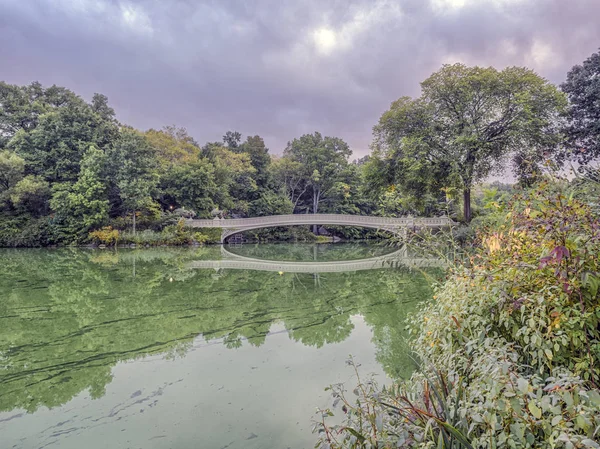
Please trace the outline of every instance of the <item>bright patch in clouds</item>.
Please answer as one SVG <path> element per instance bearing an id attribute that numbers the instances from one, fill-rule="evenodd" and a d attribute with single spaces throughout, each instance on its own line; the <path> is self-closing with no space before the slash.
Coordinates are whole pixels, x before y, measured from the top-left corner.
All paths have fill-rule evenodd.
<path id="1" fill-rule="evenodd" d="M 140 6 L 129 4 L 121 4 L 121 16 L 123 24 L 128 28 L 138 34 L 150 35 L 153 31 L 151 23 L 149 18 L 145 12 Z"/>
<path id="2" fill-rule="evenodd" d="M 528 64 L 530 64 L 537 69 L 555 68 L 560 61 L 560 57 L 554 52 L 552 47 L 548 43 L 544 42 L 539 39 L 535 39 L 533 43 L 529 54 L 526 59 Z"/>
<path id="3" fill-rule="evenodd" d="M 338 44 L 338 39 L 336 35 L 335 31 L 328 28 L 320 28 L 315 30 L 313 34 L 313 40 L 315 45 L 318 52 L 325 55 L 330 54 Z"/>

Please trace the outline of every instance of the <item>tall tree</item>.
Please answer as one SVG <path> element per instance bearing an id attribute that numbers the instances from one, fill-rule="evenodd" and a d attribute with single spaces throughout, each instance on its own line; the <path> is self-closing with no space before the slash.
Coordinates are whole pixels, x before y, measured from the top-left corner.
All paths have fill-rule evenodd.
<path id="1" fill-rule="evenodd" d="M 160 184 L 160 200 L 164 207 L 171 209 L 183 207 L 192 210 L 199 216 L 208 218 L 215 205 L 212 199 L 217 197 L 217 186 L 214 179 L 214 167 L 206 158 L 202 158 L 195 161 L 184 164 L 173 165 L 161 175 Z"/>
<path id="2" fill-rule="evenodd" d="M 562 90 L 567 94 L 570 103 L 570 107 L 567 115 L 568 119 L 567 133 L 569 140 L 572 158 L 584 164 L 600 156 L 600 52 L 593 54 L 580 65 L 575 65 L 568 73 L 566 82 L 561 85 Z"/>
<path id="3" fill-rule="evenodd" d="M 250 201 L 256 199 L 257 187 L 254 177 L 257 170 L 252 165 L 251 160 L 248 154 L 241 152 L 234 152 L 218 143 L 208 143 L 202 149 L 203 153 L 214 166 L 214 176 L 215 182 L 218 188 L 215 192 L 214 202 L 216 203 L 217 207 L 226 209 L 236 215 L 244 215 L 248 213 Z"/>
<path id="4" fill-rule="evenodd" d="M 404 181 L 416 179 L 409 172 L 419 171 L 424 175 L 443 177 L 443 183 L 461 188 L 463 196 L 463 216 L 468 223 L 471 219 L 471 189 L 473 185 L 503 167 L 509 156 L 519 154 L 521 160 L 537 164 L 546 152 L 555 150 L 560 140 L 558 128 L 559 117 L 566 107 L 566 98 L 557 88 L 528 68 L 510 67 L 500 71 L 493 68 L 468 67 L 461 64 L 444 66 L 421 84 L 422 94 L 418 99 L 402 98 L 392 104 L 390 110 L 386 111 L 374 129 L 376 149 L 387 159 L 391 159 L 409 173 L 394 173 L 393 177 L 402 185 Z"/>
<path id="5" fill-rule="evenodd" d="M 271 176 L 278 187 L 284 191 L 292 204 L 292 213 L 295 212 L 299 202 L 308 188 L 308 184 L 303 172 L 301 163 L 293 160 L 288 157 L 275 157 L 270 167 Z"/>
<path id="6" fill-rule="evenodd" d="M 150 145 L 154 147 L 156 151 L 158 159 L 163 167 L 171 164 L 188 163 L 197 160 L 201 151 L 198 145 L 193 138 L 189 136 L 185 128 L 179 128 L 172 126 L 167 126 L 159 131 L 152 129 L 148 130 L 144 134 Z"/>
<path id="7" fill-rule="evenodd" d="M 227 131 L 223 137 L 223 141 L 227 146 L 230 150 L 234 150 L 238 148 L 242 138 L 242 134 L 236 131 Z"/>
<path id="8" fill-rule="evenodd" d="M 342 139 L 335 137 L 323 137 L 318 131 L 313 134 L 306 134 L 290 142 L 284 151 L 284 156 L 300 164 L 304 180 L 311 198 L 311 209 L 314 214 L 318 213 L 320 204 L 325 201 L 337 192 L 342 175 L 348 167 L 348 159 L 351 154 L 349 146 Z"/>
<path id="9" fill-rule="evenodd" d="M 134 234 L 136 227 L 136 214 L 140 209 L 149 208 L 153 203 L 152 194 L 158 182 L 157 161 L 155 150 L 142 134 L 132 129 L 125 128 L 121 132 L 120 138 L 108 151 L 110 162 L 110 172 L 118 197 L 125 212 L 131 213 L 133 218 L 133 228 Z"/>
<path id="10" fill-rule="evenodd" d="M 91 145 L 84 154 L 78 179 L 74 184 L 62 183 L 54 185 L 54 192 L 50 204 L 56 214 L 55 219 L 61 231 L 67 239 L 80 238 L 86 235 L 88 231 L 103 224 L 108 218 L 109 204 L 105 179 L 107 158 L 103 151 Z"/>
<path id="11" fill-rule="evenodd" d="M 118 135 L 118 126 L 114 117 L 114 111 L 107 106 L 106 97 L 98 95 L 94 96 L 94 104 L 90 105 L 69 90 L 55 86 L 45 89 L 36 83 L 23 88 L 5 85 L 0 87 L 0 103 L 8 103 L 8 107 L 2 107 L 3 115 L 0 119 L 0 133 L 9 137 L 5 145 L 25 159 L 27 165 L 26 174 L 40 175 L 48 182 L 76 182 L 79 174 L 81 158 L 91 145 L 104 150 Z"/>
<path id="12" fill-rule="evenodd" d="M 246 140 L 238 149 L 238 150 L 249 155 L 252 166 L 256 169 L 254 177 L 257 186 L 261 189 L 267 188 L 269 181 L 269 173 L 268 168 L 271 162 L 271 158 L 268 150 L 262 137 L 256 135 L 254 136 L 248 136 Z"/>
<path id="13" fill-rule="evenodd" d="M 25 167 L 25 161 L 15 153 L 7 150 L 0 151 L 0 193 L 11 188 L 23 178 Z"/>
<path id="14" fill-rule="evenodd" d="M 39 122 L 39 117 L 43 114 L 80 100 L 68 89 L 56 86 L 45 88 L 37 81 L 27 86 L 10 85 L 0 80 L 0 148 L 20 130 L 28 132 L 36 128 Z"/>

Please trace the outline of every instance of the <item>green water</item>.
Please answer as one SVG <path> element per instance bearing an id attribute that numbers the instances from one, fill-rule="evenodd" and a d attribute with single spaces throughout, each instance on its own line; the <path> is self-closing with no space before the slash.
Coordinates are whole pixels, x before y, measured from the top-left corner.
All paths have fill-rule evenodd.
<path id="1" fill-rule="evenodd" d="M 312 448 L 315 439 L 310 430 L 315 407 L 331 403 L 323 387 L 352 378 L 344 362 L 350 353 L 362 364 L 361 371 L 377 373 L 381 381 L 408 375 L 415 368 L 406 348 L 404 326 L 406 314 L 430 294 L 430 283 L 440 270 L 395 268 L 340 273 L 300 274 L 243 270 L 192 269 L 190 262 L 223 258 L 220 247 L 205 247 L 193 249 L 103 250 L 0 250 L 0 448 L 230 448 Z M 391 249 L 372 245 L 281 245 L 234 246 L 229 251 L 246 257 L 294 261 L 331 261 L 377 257 Z"/>

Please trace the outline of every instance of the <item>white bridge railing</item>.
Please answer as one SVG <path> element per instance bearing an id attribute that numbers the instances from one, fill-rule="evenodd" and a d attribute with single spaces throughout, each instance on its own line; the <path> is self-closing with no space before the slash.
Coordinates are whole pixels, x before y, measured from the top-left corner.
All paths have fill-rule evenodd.
<path id="1" fill-rule="evenodd" d="M 455 224 L 449 217 L 422 218 L 419 217 L 395 218 L 353 215 L 331 214 L 296 214 L 294 215 L 279 215 L 249 218 L 227 219 L 193 219 L 187 220 L 187 225 L 193 227 L 234 228 L 236 229 L 257 227 L 287 225 L 310 225 L 314 224 L 345 225 L 370 225 L 376 227 L 439 227 L 450 226 Z"/>

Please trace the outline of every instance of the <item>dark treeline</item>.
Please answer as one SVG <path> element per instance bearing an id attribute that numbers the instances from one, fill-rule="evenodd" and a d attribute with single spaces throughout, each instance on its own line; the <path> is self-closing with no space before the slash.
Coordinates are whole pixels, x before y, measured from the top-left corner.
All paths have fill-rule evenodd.
<path id="1" fill-rule="evenodd" d="M 573 67 L 560 89 L 526 68 L 511 67 L 500 71 L 493 68 L 468 67 L 460 64 L 444 66 L 421 84 L 422 92 L 419 98 L 401 97 L 384 113 L 375 128 L 371 155 L 351 163 L 351 149 L 341 138 L 324 136 L 317 132 L 290 140 L 281 157 L 271 154 L 259 135 L 245 137 L 234 131 L 226 131 L 221 142 L 199 143 L 183 129 L 172 126 L 142 132 L 119 122 L 105 95 L 95 94 L 89 103 L 65 87 L 44 87 L 36 82 L 24 87 L 0 82 L 0 246 L 30 246 L 89 242 L 91 235 L 106 241 L 142 230 L 148 238 L 163 233 L 153 241 L 184 243 L 194 240 L 205 241 L 207 237 L 184 230 L 180 217 L 239 217 L 297 213 L 379 214 L 392 216 L 449 214 L 468 223 L 477 212 L 472 206 L 472 190 L 489 176 L 502 170 L 510 160 L 518 185 L 529 186 L 541 178 L 546 165 L 559 166 L 570 159 L 585 164 L 600 155 L 599 104 L 600 54 L 593 54 L 583 65 Z"/>

